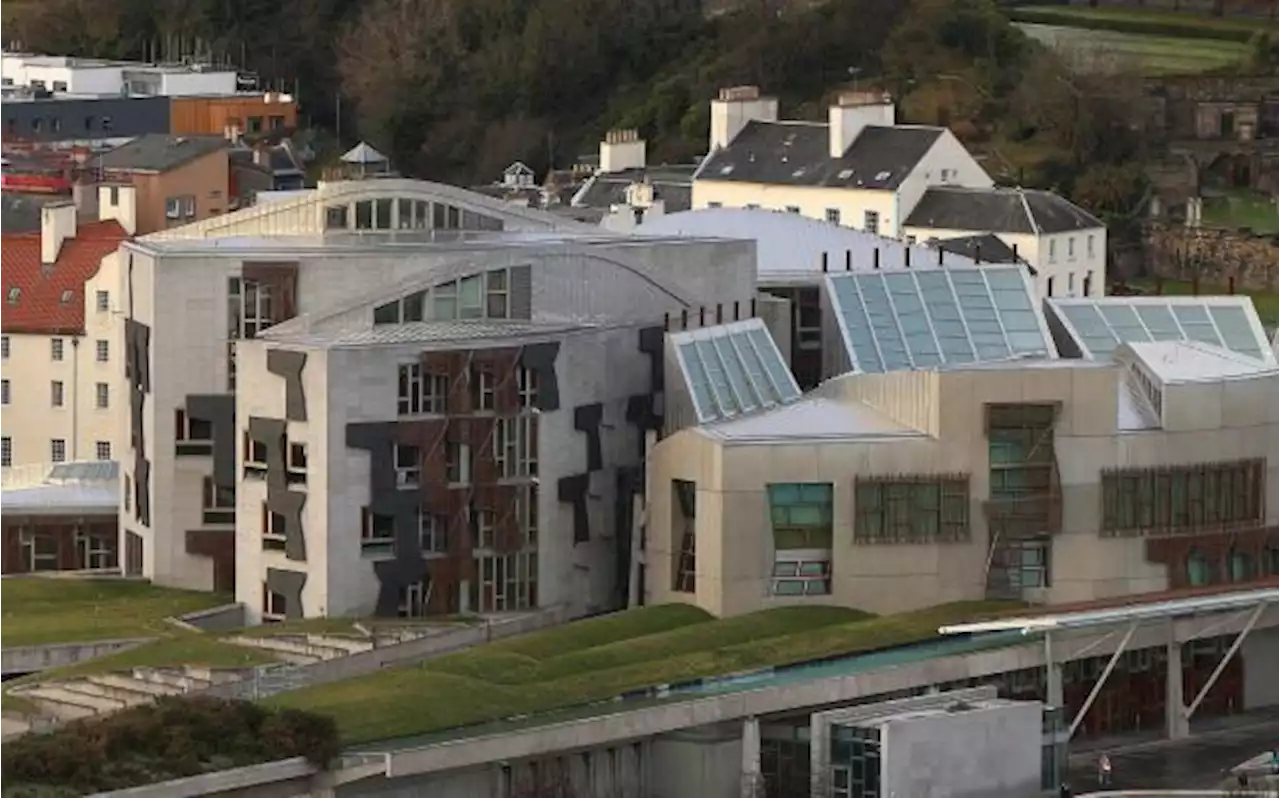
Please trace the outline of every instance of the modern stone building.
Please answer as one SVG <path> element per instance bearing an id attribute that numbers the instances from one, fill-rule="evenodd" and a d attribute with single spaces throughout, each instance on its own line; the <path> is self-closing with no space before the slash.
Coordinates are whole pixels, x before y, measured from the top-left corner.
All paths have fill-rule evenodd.
<path id="1" fill-rule="evenodd" d="M 513 610 L 561 603 L 579 613 L 619 606 L 629 571 L 630 499 L 638 482 L 645 430 L 657 428 L 663 324 L 752 312 L 755 291 L 754 248 L 749 242 L 679 238 L 630 239 L 446 186 L 396 178 L 339 183 L 136 240 L 122 249 L 131 424 L 123 467 L 122 550 L 129 569 L 170 585 L 234 590 L 255 616 L 310 616 Z"/>

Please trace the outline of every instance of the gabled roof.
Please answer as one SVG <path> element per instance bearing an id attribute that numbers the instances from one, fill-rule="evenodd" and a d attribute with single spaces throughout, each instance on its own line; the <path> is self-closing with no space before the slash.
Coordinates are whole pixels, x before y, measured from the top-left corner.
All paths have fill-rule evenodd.
<path id="1" fill-rule="evenodd" d="M 81 224 L 75 237 L 64 241 L 55 264 L 50 267 L 41 265 L 41 233 L 3 234 L 0 253 L 3 268 L 4 304 L 0 316 L 4 333 L 57 334 L 75 334 L 84 330 L 84 283 L 97 272 L 103 258 L 117 249 L 121 242 L 130 237 L 115 220 Z"/>
<path id="2" fill-rule="evenodd" d="M 511 164 L 503 171 L 503 175 L 520 174 L 534 175 L 534 171 L 521 161 L 516 161 Z"/>
<path id="3" fill-rule="evenodd" d="M 979 262 L 988 264 L 999 263 L 1018 263 L 1022 260 L 1010 247 L 992 233 L 979 234 L 945 239 L 933 239 L 928 242 L 929 246 L 951 253 L 961 255 Z"/>
<path id="4" fill-rule="evenodd" d="M 144 134 L 100 156 L 98 164 L 101 168 L 111 170 L 164 173 L 170 171 L 191 161 L 229 147 L 229 143 L 225 138 L 214 136 L 176 136 L 164 134 Z"/>
<path id="5" fill-rule="evenodd" d="M 626 189 L 632 184 L 647 180 L 653 186 L 654 198 L 663 200 L 666 213 L 670 213 L 690 210 L 692 202 L 692 181 L 697 165 L 636 168 L 607 173 L 599 172 L 589 178 L 575 194 L 572 200 L 573 206 L 608 209 L 615 205 L 627 204 Z"/>
<path id="6" fill-rule="evenodd" d="M 1248 356 L 1217 346 L 1197 341 L 1150 341 L 1125 343 L 1121 346 L 1126 348 L 1166 385 L 1191 382 L 1209 381 L 1213 382 L 1277 374 L 1277 367 L 1275 363 Z"/>
<path id="7" fill-rule="evenodd" d="M 341 160 L 345 163 L 352 164 L 362 164 L 366 165 L 387 163 L 388 159 L 381 153 L 363 141 L 341 156 Z"/>
<path id="8" fill-rule="evenodd" d="M 1047 191 L 1003 187 L 981 188 L 948 187 L 930 187 L 907 218 L 904 226 L 926 228 L 1003 233 L 1050 234 L 1105 227 L 1103 223 L 1083 209 L 1058 195 Z"/>
<path id="9" fill-rule="evenodd" d="M 944 132 L 943 128 L 919 126 L 866 126 L 840 158 L 831 158 L 829 152 L 829 125 L 820 123 L 788 122 L 767 122 L 755 120 L 748 123 L 729 145 L 711 154 L 696 175 L 698 180 L 731 181 L 800 186 L 896 190 Z"/>

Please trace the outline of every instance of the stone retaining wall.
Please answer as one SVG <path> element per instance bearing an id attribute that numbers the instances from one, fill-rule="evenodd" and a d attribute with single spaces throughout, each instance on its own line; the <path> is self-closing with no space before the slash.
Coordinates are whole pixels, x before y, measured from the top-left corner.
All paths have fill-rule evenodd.
<path id="1" fill-rule="evenodd" d="M 1234 280 L 1236 291 L 1275 291 L 1277 286 L 1277 269 L 1280 262 L 1280 249 L 1275 235 L 1258 235 L 1246 232 L 1207 227 L 1193 228 L 1154 222 L 1147 225 L 1144 232 L 1144 271 L 1147 276 L 1189 281 L 1197 274 L 1202 284 L 1221 290 Z"/>

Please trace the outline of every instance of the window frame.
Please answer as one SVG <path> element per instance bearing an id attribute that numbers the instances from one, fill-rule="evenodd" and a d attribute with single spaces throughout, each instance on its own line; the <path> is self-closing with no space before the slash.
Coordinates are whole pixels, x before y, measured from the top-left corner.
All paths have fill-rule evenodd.
<path id="1" fill-rule="evenodd" d="M 110 405 L 110 394 L 109 383 L 105 382 L 95 382 L 95 409 L 109 409 Z"/>
<path id="2" fill-rule="evenodd" d="M 97 339 L 95 342 L 95 362 L 102 363 L 108 363 L 110 359 L 110 343 L 108 339 Z"/>

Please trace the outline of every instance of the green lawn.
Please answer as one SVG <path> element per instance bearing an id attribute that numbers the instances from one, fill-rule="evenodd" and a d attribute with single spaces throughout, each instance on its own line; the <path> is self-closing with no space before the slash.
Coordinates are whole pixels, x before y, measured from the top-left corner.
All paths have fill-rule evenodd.
<path id="1" fill-rule="evenodd" d="M 142 581 L 25 577 L 0 580 L 0 642 L 5 646 L 22 646 L 121 638 L 171 635 L 176 628 L 164 618 L 229 603 L 230 596 L 156 587 Z"/>
<path id="2" fill-rule="evenodd" d="M 847 608 L 799 607 L 770 610 L 736 618 L 712 620 L 699 609 L 680 605 L 662 605 L 577 623 L 479 647 L 409 667 L 388 669 L 374 674 L 283 694 L 268 700 L 269 704 L 310 710 L 334 716 L 346 742 L 357 743 L 414 735 L 514 716 L 585 704 L 646 687 L 899 645 L 933 637 L 940 625 L 995 615 L 1012 607 L 1008 603 L 965 602 L 879 619 Z"/>
<path id="3" fill-rule="evenodd" d="M 1114 58 L 1121 67 L 1127 63 L 1136 63 L 1145 75 L 1153 76 L 1202 73 L 1235 65 L 1247 56 L 1248 48 L 1244 42 L 1217 39 L 1176 37 L 1035 23 L 1019 23 L 1019 27 L 1029 36 L 1052 48 L 1078 58 L 1080 69 L 1085 70 L 1105 65 L 1108 58 Z"/>
<path id="4" fill-rule="evenodd" d="M 1252 297 L 1257 312 L 1263 325 L 1269 329 L 1275 328 L 1280 317 L 1280 296 L 1274 291 L 1257 291 L 1253 292 L 1239 292 Z M 1190 281 L 1165 280 L 1160 284 L 1159 293 L 1167 295 L 1191 295 L 1193 291 Z M 1132 286 L 1140 288 L 1148 294 L 1157 294 L 1157 281 L 1151 277 L 1129 281 Z M 1224 295 L 1228 293 L 1227 287 L 1201 283 L 1199 287 L 1199 295 Z"/>
<path id="5" fill-rule="evenodd" d="M 1276 205 L 1263 196 L 1246 189 L 1234 189 L 1219 197 L 1206 198 L 1202 212 L 1204 224 L 1233 228 L 1250 228 L 1253 232 L 1261 234 L 1276 234 L 1280 229 Z"/>
<path id="6" fill-rule="evenodd" d="M 1244 42 L 1257 30 L 1275 30 L 1274 21 L 1268 20 L 1233 17 L 1215 17 L 1171 10 L 1109 7 L 1095 8 L 1080 6 L 1053 5 L 1049 6 L 1025 6 L 1009 9 L 1009 16 L 1014 22 L 1048 24 L 1099 30 L 1168 36 L 1174 35 L 1192 38 L 1223 38 Z"/>

